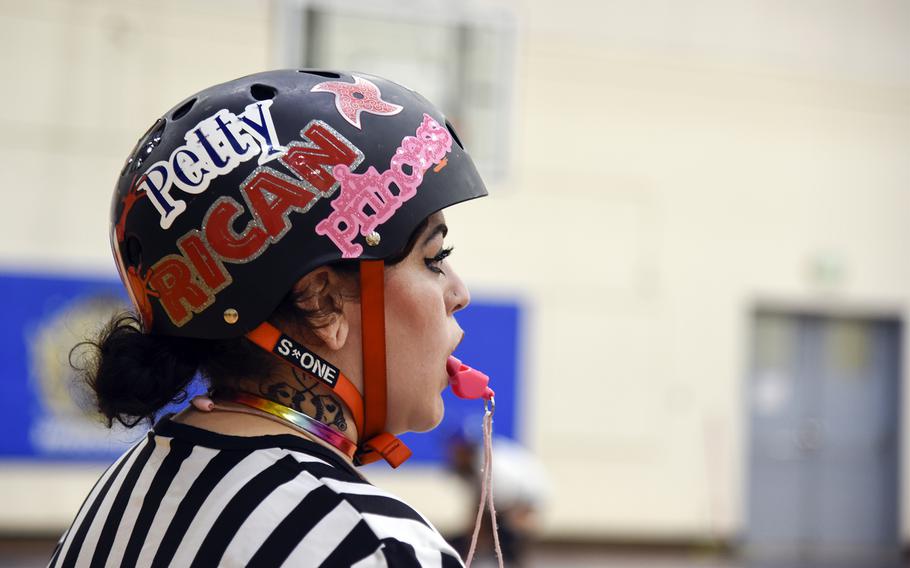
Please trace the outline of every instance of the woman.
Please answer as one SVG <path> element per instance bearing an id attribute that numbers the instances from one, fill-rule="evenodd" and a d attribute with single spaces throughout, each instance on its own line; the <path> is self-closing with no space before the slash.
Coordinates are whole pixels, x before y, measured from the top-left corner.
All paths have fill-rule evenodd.
<path id="1" fill-rule="evenodd" d="M 487 194 L 473 163 L 443 115 L 415 92 L 375 76 L 308 70 L 259 73 L 206 89 L 171 109 L 141 138 L 120 174 L 112 205 L 112 243 L 115 259 L 137 313 L 116 318 L 94 343 L 85 374 L 106 420 L 132 426 L 152 418 L 168 403 L 185 399 L 185 389 L 197 373 L 211 386 L 210 397 L 173 416 L 165 416 L 99 479 L 56 551 L 50 565 L 459 566 L 462 561 L 428 521 L 400 500 L 366 482 L 353 467 L 383 458 L 395 468 L 411 454 L 395 435 L 434 428 L 444 415 L 440 394 L 458 363 L 450 356 L 463 335 L 453 316 L 470 302 L 467 289 L 448 263 L 444 207 Z"/>

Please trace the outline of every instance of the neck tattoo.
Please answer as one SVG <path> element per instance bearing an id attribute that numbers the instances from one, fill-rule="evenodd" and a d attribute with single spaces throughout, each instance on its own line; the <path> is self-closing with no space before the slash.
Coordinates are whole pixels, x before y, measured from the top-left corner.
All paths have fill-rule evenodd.
<path id="1" fill-rule="evenodd" d="M 348 426 L 342 405 L 336 397 L 317 392 L 316 387 L 320 384 L 317 380 L 303 376 L 296 369 L 292 369 L 293 379 L 289 380 L 259 385 L 260 395 L 264 397 L 296 411 L 305 414 L 319 422 L 335 428 L 342 432 L 347 432 Z"/>
<path id="2" fill-rule="evenodd" d="M 349 458 L 353 460 L 357 448 L 353 442 L 328 426 L 315 420 L 309 416 L 282 404 L 244 392 L 233 392 L 218 396 L 219 400 L 235 403 L 242 406 L 234 408 L 214 403 L 214 409 L 260 415 L 284 424 L 304 433 L 324 441 L 338 450 Z"/>

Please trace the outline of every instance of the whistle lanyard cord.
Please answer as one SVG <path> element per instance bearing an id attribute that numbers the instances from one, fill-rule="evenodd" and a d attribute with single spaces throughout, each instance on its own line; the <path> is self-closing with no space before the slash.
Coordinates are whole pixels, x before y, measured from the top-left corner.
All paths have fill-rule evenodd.
<path id="1" fill-rule="evenodd" d="M 498 533 L 498 527 L 493 496 L 492 471 L 492 419 L 495 408 L 495 402 L 491 400 L 491 404 L 488 409 L 485 402 L 485 414 L 483 419 L 484 465 L 482 471 L 481 495 L 470 547 L 466 562 L 466 568 L 470 567 L 474 556 L 485 506 L 489 504 L 492 525 L 495 553 L 497 557 L 499 568 L 504 568 Z"/>

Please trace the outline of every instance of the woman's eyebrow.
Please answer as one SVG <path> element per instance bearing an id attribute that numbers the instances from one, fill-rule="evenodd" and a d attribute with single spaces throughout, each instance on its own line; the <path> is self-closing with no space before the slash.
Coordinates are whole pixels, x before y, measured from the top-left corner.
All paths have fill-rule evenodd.
<path id="1" fill-rule="evenodd" d="M 448 228 L 445 223 L 441 223 L 436 225 L 432 230 L 428 232 L 427 236 L 424 238 L 423 243 L 425 245 L 434 239 L 437 234 L 441 234 L 444 239 L 448 232 Z"/>

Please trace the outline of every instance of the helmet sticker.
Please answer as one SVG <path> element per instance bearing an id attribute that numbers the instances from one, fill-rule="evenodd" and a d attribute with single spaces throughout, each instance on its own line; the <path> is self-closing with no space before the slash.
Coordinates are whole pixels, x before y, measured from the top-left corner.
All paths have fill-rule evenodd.
<path id="1" fill-rule="evenodd" d="M 186 144 L 175 149 L 167 160 L 157 162 L 149 167 L 142 177 L 138 189 L 143 190 L 147 193 L 161 216 L 160 225 L 163 229 L 168 229 L 176 218 L 186 209 L 186 203 L 169 195 L 173 185 L 190 195 L 204 192 L 212 180 L 233 170 L 256 155 L 260 165 L 281 155 L 284 150 L 277 139 L 269 108 L 273 101 L 265 100 L 249 104 L 241 115 L 235 115 L 224 108 L 202 121 L 184 134 Z"/>
<path id="2" fill-rule="evenodd" d="M 148 292 L 146 281 L 140 276 L 141 266 L 127 266 L 124 261 L 120 247 L 126 240 L 126 221 L 129 214 L 138 201 L 145 197 L 146 193 L 138 191 L 137 186 L 143 179 L 135 173 L 130 185 L 120 201 L 120 211 L 116 224 L 112 225 L 110 239 L 115 263 L 122 280 L 126 285 L 127 292 L 133 305 L 137 308 L 143 328 L 147 329 L 151 326 L 153 315 L 151 305 L 148 299 Z"/>
<path id="3" fill-rule="evenodd" d="M 125 264 L 118 244 L 124 242 L 124 232 L 122 220 L 126 219 L 125 215 L 121 214 L 121 222 L 111 228 L 111 242 L 115 263 L 122 280 L 126 285 L 127 293 L 133 305 L 137 308 L 143 329 L 150 329 L 153 319 L 152 307 L 148 298 L 149 292 L 146 281 L 140 276 L 141 267 L 129 266 Z M 124 200 L 124 211 L 128 212 L 128 206 L 135 201 Z M 131 188 L 127 198 L 134 193 Z"/>
<path id="4" fill-rule="evenodd" d="M 332 168 L 338 164 L 347 164 L 352 169 L 358 166 L 364 159 L 363 153 L 349 142 L 339 133 L 323 121 L 313 120 L 301 131 L 301 136 L 306 142 L 291 142 L 279 160 L 303 180 L 311 190 L 323 197 L 329 197 L 339 185 L 332 173 Z"/>
<path id="5" fill-rule="evenodd" d="M 338 111 L 345 120 L 356 128 L 361 129 L 360 115 L 363 111 L 373 114 L 387 116 L 395 115 L 403 110 L 402 106 L 382 101 L 379 88 L 373 83 L 368 80 L 352 74 L 355 83 L 349 83 L 341 81 L 329 81 L 317 84 L 312 88 L 310 92 L 325 92 L 335 94 L 335 105 Z"/>
<path id="6" fill-rule="evenodd" d="M 353 169 L 364 160 L 364 155 L 359 149 L 324 122 L 313 119 L 301 132 L 302 141 L 292 141 L 279 161 L 293 173 L 294 178 L 266 165 L 255 168 L 240 186 L 244 204 L 229 196 L 221 196 L 210 205 L 199 228 L 188 231 L 176 243 L 181 254 L 170 254 L 157 261 L 149 270 L 145 280 L 135 280 L 142 287 L 137 293 L 157 298 L 171 321 L 177 326 L 184 326 L 192 317 L 214 303 L 216 294 L 231 284 L 232 278 L 223 263 L 243 264 L 254 260 L 272 244 L 283 238 L 291 228 L 290 212 L 307 212 L 320 198 L 331 196 L 340 185 L 329 173 L 334 165 Z M 235 223 L 247 210 L 253 215 L 241 232 L 234 231 Z"/>
<path id="7" fill-rule="evenodd" d="M 129 188 L 121 200 L 121 210 L 117 222 L 114 227 L 114 232 L 112 236 L 116 239 L 116 242 L 122 242 L 125 237 L 125 223 L 130 211 L 137 201 L 146 196 L 146 193 L 140 193 L 137 187 L 138 183 L 143 182 L 142 178 L 134 175 L 134 177 Z"/>
<path id="8" fill-rule="evenodd" d="M 223 289 L 232 282 L 232 278 L 226 270 L 222 261 L 212 250 L 204 239 L 203 233 L 198 230 L 190 230 L 178 240 L 177 245 L 184 257 L 189 260 L 192 267 L 213 294 Z"/>
<path id="9" fill-rule="evenodd" d="M 364 174 L 351 173 L 351 168 L 343 164 L 335 165 L 333 172 L 341 187 L 339 195 L 331 203 L 333 210 L 331 214 L 316 225 L 316 233 L 327 237 L 341 250 L 343 258 L 357 258 L 363 253 L 363 247 L 353 242 L 358 232 L 365 237 L 391 218 L 401 205 L 413 197 L 422 181 L 424 173 L 435 163 L 441 164 L 447 153 L 451 150 L 452 138 L 447 129 L 425 113 L 423 120 L 416 132 L 416 136 L 406 136 L 391 159 L 389 168 L 380 174 L 372 165 Z M 391 189 L 393 183 L 398 190 L 395 194 Z"/>
<path id="10" fill-rule="evenodd" d="M 193 265 L 186 262 L 182 255 L 171 254 L 166 256 L 157 262 L 149 273 L 148 284 L 153 291 L 150 295 L 157 296 L 163 307 L 170 318 L 177 326 L 182 326 L 191 319 L 193 313 L 199 313 L 214 302 L 214 296 L 196 277 L 196 272 Z"/>

